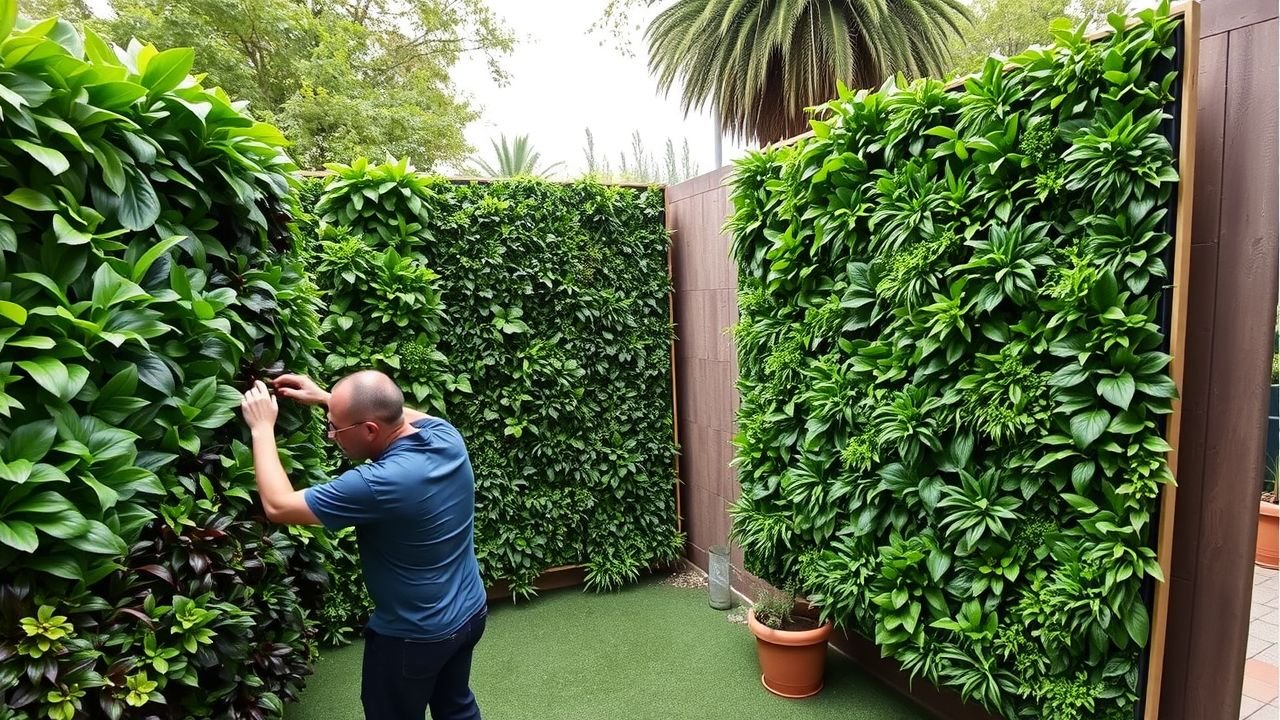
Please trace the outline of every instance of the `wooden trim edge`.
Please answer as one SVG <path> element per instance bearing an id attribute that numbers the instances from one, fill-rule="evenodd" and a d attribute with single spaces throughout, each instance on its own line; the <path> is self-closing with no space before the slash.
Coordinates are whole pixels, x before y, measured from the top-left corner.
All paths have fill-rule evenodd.
<path id="1" fill-rule="evenodd" d="M 1165 581 L 1156 584 L 1149 648 L 1144 720 L 1159 720 L 1168 621 L 1177 489 L 1176 484 L 1184 386 L 1186 335 L 1192 237 L 1192 217 L 1194 190 L 1195 153 L 1201 5 L 1198 0 L 1178 5 L 1177 11 L 1184 19 L 1180 132 L 1178 154 L 1179 176 L 1177 218 L 1174 242 L 1173 297 L 1171 312 L 1169 346 L 1172 359 L 1170 374 L 1179 392 L 1166 429 L 1166 440 L 1172 448 L 1168 455 L 1168 465 L 1175 481 L 1163 487 L 1160 502 L 1160 520 L 1156 544 L 1157 560 Z"/>

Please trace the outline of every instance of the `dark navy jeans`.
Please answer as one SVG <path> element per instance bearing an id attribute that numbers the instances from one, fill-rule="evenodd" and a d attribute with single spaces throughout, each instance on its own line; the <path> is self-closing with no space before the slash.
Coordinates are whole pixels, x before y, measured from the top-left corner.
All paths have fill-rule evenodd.
<path id="1" fill-rule="evenodd" d="M 436 641 L 419 641 L 385 636 L 366 629 L 361 697 L 366 720 L 423 720 L 429 706 L 432 720 L 480 720 L 481 716 L 476 700 L 469 686 L 469 678 L 474 648 L 484 633 L 487 611 L 484 607 L 452 635 Z"/>

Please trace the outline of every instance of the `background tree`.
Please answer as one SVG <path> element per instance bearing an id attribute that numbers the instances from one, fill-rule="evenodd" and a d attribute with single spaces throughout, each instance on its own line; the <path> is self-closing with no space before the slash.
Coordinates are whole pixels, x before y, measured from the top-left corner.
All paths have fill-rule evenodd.
<path id="1" fill-rule="evenodd" d="M 837 79 L 854 88 L 875 87 L 898 71 L 910 76 L 939 75 L 950 69 L 950 42 L 967 24 L 968 10 L 961 0 L 678 0 L 655 17 L 647 31 L 650 69 L 657 75 L 659 88 L 666 93 L 679 84 L 684 111 L 709 105 L 727 133 L 767 144 L 808 130 L 806 108 L 829 100 L 837 93 Z"/>
<path id="2" fill-rule="evenodd" d="M 408 157 L 420 166 L 432 167 L 465 159 L 470 151 L 462 131 L 478 114 L 450 82 L 449 71 L 464 53 L 484 52 L 497 82 L 505 81 L 499 62 L 513 47 L 513 36 L 483 0 L 111 0 L 107 17 L 92 15 L 83 0 L 22 0 L 22 12 L 30 17 L 60 16 L 84 22 L 112 41 L 124 45 L 133 37 L 164 47 L 194 47 L 197 69 L 207 74 L 206 84 L 222 86 L 231 96 L 248 100 L 251 113 L 280 127 L 294 143 L 289 152 L 303 168 L 362 155 Z"/>
<path id="3" fill-rule="evenodd" d="M 978 71 L 988 56 L 996 52 L 1007 57 L 1015 55 L 1036 43 L 1048 44 L 1051 39 L 1049 27 L 1054 20 L 1064 17 L 1093 26 L 1101 26 L 1111 12 L 1124 12 L 1129 4 L 1124 0 L 973 0 L 970 7 L 974 20 L 972 27 L 952 43 L 953 74 L 965 74 Z"/>
<path id="4" fill-rule="evenodd" d="M 523 176 L 531 176 L 544 177 L 564 163 L 559 162 L 546 166 L 539 167 L 540 153 L 535 150 L 527 135 L 516 136 L 511 142 L 503 133 L 498 141 L 491 141 L 494 157 L 493 164 L 476 156 L 472 161 L 474 165 L 469 171 L 482 177 L 497 178 L 507 178 Z"/>

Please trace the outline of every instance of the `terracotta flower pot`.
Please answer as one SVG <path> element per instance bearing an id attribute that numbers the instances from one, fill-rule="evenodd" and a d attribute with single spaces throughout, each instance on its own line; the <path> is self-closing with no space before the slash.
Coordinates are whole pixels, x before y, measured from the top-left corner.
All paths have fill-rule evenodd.
<path id="1" fill-rule="evenodd" d="M 1280 525 L 1280 505 L 1265 501 L 1260 501 L 1260 507 L 1258 525 L 1257 546 L 1255 556 L 1255 563 L 1262 567 L 1273 569 L 1280 567 Z"/>
<path id="2" fill-rule="evenodd" d="M 812 630 L 792 631 L 776 630 L 757 621 L 753 610 L 748 613 L 748 625 L 757 640 L 757 652 L 762 671 L 762 683 L 767 690 L 776 695 L 787 698 L 805 698 L 816 694 L 822 689 L 828 639 L 834 627 L 830 621 Z"/>

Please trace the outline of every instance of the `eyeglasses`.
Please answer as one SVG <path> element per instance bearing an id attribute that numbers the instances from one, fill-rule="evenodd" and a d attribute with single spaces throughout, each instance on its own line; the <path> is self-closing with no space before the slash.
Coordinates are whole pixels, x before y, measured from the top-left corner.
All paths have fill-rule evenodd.
<path id="1" fill-rule="evenodd" d="M 364 422 L 359 422 L 342 428 L 338 428 L 333 424 L 331 420 L 327 420 L 327 433 L 328 437 L 333 438 L 338 434 L 342 432 L 365 424 Z"/>

